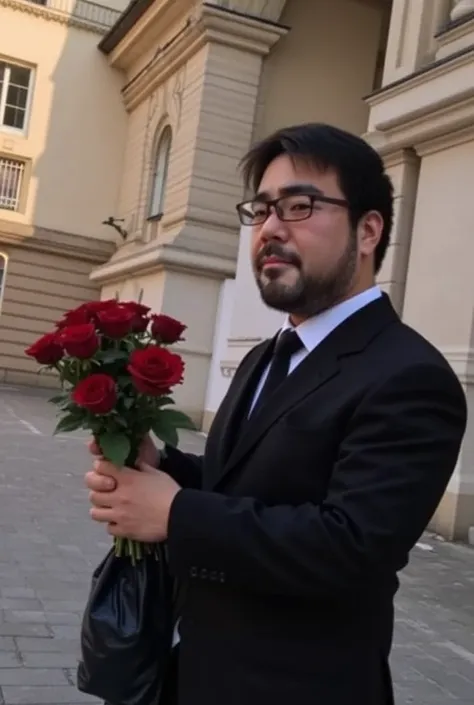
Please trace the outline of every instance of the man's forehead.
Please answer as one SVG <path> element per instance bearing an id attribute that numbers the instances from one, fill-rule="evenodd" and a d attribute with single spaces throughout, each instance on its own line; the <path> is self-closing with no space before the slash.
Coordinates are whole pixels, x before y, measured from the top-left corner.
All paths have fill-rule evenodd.
<path id="1" fill-rule="evenodd" d="M 301 193 L 305 189 L 311 193 L 322 193 L 327 189 L 338 183 L 337 175 L 334 169 L 318 166 L 316 162 L 311 162 L 309 158 L 298 157 L 294 158 L 287 155 L 280 155 L 271 162 L 265 170 L 258 189 L 258 196 L 262 193 L 266 195 L 271 194 L 272 197 L 294 193 Z"/>
<path id="2" fill-rule="evenodd" d="M 287 182 L 275 187 L 264 188 L 259 190 L 255 197 L 258 200 L 268 200 L 272 198 L 302 194 L 317 195 L 323 195 L 323 191 L 313 183 L 304 181 L 304 182 L 293 181 L 295 182 Z"/>

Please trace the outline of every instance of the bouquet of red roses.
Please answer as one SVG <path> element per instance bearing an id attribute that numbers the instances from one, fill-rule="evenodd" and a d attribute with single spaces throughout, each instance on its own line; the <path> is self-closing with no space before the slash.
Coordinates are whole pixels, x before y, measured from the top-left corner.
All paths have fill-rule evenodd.
<path id="1" fill-rule="evenodd" d="M 115 300 L 86 302 L 68 313 L 56 324 L 56 330 L 43 336 L 26 350 L 26 354 L 48 369 L 58 371 L 62 392 L 49 400 L 58 406 L 61 417 L 54 433 L 85 429 L 91 431 L 105 458 L 117 466 L 135 467 L 142 439 L 151 431 L 166 444 L 176 446 L 178 442 L 178 428 L 195 428 L 186 414 L 172 408 L 173 400 L 169 395 L 173 387 L 183 382 L 184 364 L 182 357 L 166 348 L 177 342 L 186 328 L 184 324 L 166 315 L 151 315 L 149 307 L 136 302 L 119 302 Z M 134 562 L 142 557 L 144 551 L 152 551 L 153 547 L 129 540 L 115 539 L 116 556 L 129 555 Z"/>

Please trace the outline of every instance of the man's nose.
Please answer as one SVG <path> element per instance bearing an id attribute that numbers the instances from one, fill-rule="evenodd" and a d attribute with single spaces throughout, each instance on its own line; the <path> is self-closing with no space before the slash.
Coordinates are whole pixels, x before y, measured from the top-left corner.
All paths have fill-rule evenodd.
<path id="1" fill-rule="evenodd" d="M 259 235 L 262 240 L 267 241 L 273 239 L 284 240 L 288 239 L 288 231 L 287 224 L 279 218 L 274 208 L 272 208 L 269 215 L 265 221 L 261 226 Z"/>

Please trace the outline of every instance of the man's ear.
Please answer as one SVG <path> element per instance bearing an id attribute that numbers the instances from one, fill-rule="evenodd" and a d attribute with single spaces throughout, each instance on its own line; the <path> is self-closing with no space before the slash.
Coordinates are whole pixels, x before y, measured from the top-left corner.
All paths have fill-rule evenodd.
<path id="1" fill-rule="evenodd" d="M 357 235 L 359 248 L 359 252 L 366 257 L 372 255 L 380 241 L 384 225 L 383 219 L 380 213 L 376 211 L 370 211 L 362 216 L 357 226 Z"/>

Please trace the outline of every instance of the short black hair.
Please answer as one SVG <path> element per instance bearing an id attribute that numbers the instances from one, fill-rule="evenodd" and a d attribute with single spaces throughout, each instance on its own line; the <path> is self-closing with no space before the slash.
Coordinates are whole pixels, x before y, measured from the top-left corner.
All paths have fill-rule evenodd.
<path id="1" fill-rule="evenodd" d="M 384 224 L 380 240 L 374 254 L 374 263 L 375 273 L 379 272 L 389 244 L 393 220 L 393 185 L 384 168 L 383 162 L 377 151 L 361 138 L 334 126 L 320 123 L 309 123 L 282 128 L 250 148 L 241 163 L 246 188 L 257 192 L 265 171 L 274 159 L 284 154 L 296 159 L 301 159 L 320 169 L 334 169 L 338 177 L 339 185 L 349 205 L 349 212 L 352 228 L 356 226 L 362 216 L 369 211 L 378 211 L 382 217 Z"/>

